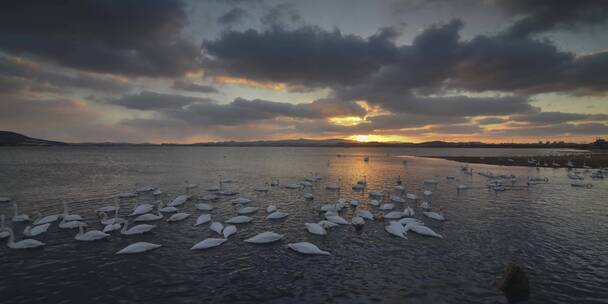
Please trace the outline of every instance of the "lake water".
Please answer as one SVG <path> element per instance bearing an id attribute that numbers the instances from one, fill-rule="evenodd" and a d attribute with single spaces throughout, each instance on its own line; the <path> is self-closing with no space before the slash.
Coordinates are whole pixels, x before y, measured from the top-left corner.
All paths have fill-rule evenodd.
<path id="1" fill-rule="evenodd" d="M 219 174 L 236 182 L 224 185 L 255 201 L 249 205 L 261 207 L 250 224 L 238 225 L 238 232 L 221 246 L 210 250 L 193 252 L 190 247 L 203 239 L 217 236 L 206 226 L 192 227 L 199 214 L 191 200 L 182 209 L 193 215 L 184 221 L 172 224 L 160 221 L 152 234 L 137 236 L 112 235 L 106 242 L 78 242 L 74 240 L 75 231 L 61 230 L 54 223 L 46 234 L 35 238 L 48 244 L 43 250 L 19 251 L 0 246 L 0 303 L 206 303 L 259 303 L 502 303 L 507 302 L 493 284 L 510 261 L 523 265 L 530 277 L 531 303 L 608 303 L 608 181 L 586 179 L 594 184 L 593 188 L 571 188 L 566 169 L 543 169 L 471 165 L 475 170 L 517 175 L 518 181 L 506 191 L 497 193 L 485 187 L 487 179 L 474 173 L 472 177 L 461 173 L 459 163 L 438 159 L 411 157 L 417 155 L 478 156 L 552 154 L 555 150 L 525 149 L 238 148 L 206 147 L 0 147 L 0 197 L 9 196 L 30 216 L 38 209 L 44 214 L 61 213 L 63 201 L 70 202 L 71 212 L 82 215 L 93 229 L 103 228 L 93 210 L 120 201 L 122 218 L 126 216 L 137 202 L 153 202 L 151 195 L 119 200 L 117 194 L 134 190 L 136 184 L 157 186 L 165 192 L 162 199 L 166 202 L 185 192 L 185 181 L 201 185 L 190 192 L 196 197 L 207 193 L 205 189 L 217 186 Z M 416 207 L 417 216 L 445 239 L 426 238 L 410 232 L 407 240 L 395 238 L 384 231 L 385 221 L 368 222 L 360 232 L 349 226 L 334 228 L 324 237 L 308 234 L 302 223 L 319 221 L 321 216 L 317 209 L 326 202 L 334 202 L 339 196 L 362 201 L 362 206 L 377 214 L 379 209 L 368 204 L 368 191 L 391 191 L 400 175 L 408 191 L 420 195 L 425 188 L 433 191 L 432 201 L 434 208 L 441 207 L 448 221 L 437 222 L 424 218 Z M 314 202 L 303 199 L 304 190 L 289 190 L 282 186 L 310 177 L 311 171 L 324 177 L 313 186 Z M 133 256 L 115 256 L 115 252 L 135 241 L 147 241 L 164 245 L 157 250 Z M 286 248 L 287 243 L 309 241 L 330 252 L 332 256 L 303 256 Z M 223 221 L 236 215 L 237 207 L 230 203 L 231 197 L 213 203 L 212 220 Z M 242 240 L 267 230 L 286 235 L 282 241 L 266 245 L 249 244 Z M 272 222 L 265 219 L 265 207 L 271 204 L 290 214 L 286 219 Z M 254 188 L 269 182 L 271 178 L 280 180 L 281 187 L 272 187 L 268 194 L 253 192 Z M 528 175 L 547 176 L 550 183 L 525 187 Z M 350 187 L 366 175 L 368 183 L 366 192 L 351 192 Z M 338 182 L 339 177 L 344 190 L 338 193 L 325 190 L 325 184 Z M 12 216 L 11 204 L 2 204 L 0 213 Z M 25 225 L 9 223 L 20 237 Z M 425 186 L 423 180 L 432 178 L 439 180 L 437 186 Z M 460 184 L 471 185 L 469 190 L 458 193 L 455 187 Z M 341 215 L 350 221 L 354 209 L 349 207 Z M 446 180 L 447 175 L 456 176 L 457 181 Z M 369 163 L 363 161 L 363 155 L 370 155 Z"/>

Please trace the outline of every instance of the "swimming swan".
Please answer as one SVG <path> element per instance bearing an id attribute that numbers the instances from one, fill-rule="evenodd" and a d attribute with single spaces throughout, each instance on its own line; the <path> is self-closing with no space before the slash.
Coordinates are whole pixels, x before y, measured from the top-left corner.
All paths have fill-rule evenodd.
<path id="1" fill-rule="evenodd" d="M 222 244 L 227 241 L 227 239 L 217 238 L 208 238 L 196 244 L 192 247 L 191 246 L 191 250 L 199 250 L 211 248 L 216 247 Z"/>
<path id="2" fill-rule="evenodd" d="M 241 215 L 232 218 L 226 221 L 226 223 L 233 224 L 242 224 L 251 222 L 254 219 L 248 216 Z"/>
<path id="3" fill-rule="evenodd" d="M 47 231 L 51 224 L 49 223 L 45 223 L 47 224 L 38 225 L 33 227 L 31 226 L 27 226 L 24 231 L 23 234 L 26 236 L 30 237 L 39 235 L 44 233 L 47 232 Z"/>
<path id="4" fill-rule="evenodd" d="M 104 239 L 110 236 L 106 233 L 98 230 L 92 230 L 85 232 L 84 230 L 84 226 L 82 225 L 80 226 L 79 227 L 79 232 L 75 237 L 76 240 L 81 241 L 94 241 Z"/>
<path id="5" fill-rule="evenodd" d="M 281 219 L 286 217 L 290 214 L 281 211 L 277 211 L 270 214 L 266 217 L 266 219 L 271 220 Z"/>
<path id="6" fill-rule="evenodd" d="M 385 229 L 388 233 L 401 238 L 406 239 L 408 238 L 405 235 L 406 231 L 405 231 L 403 226 L 398 222 L 391 221 L 389 225 L 384 227 L 386 228 Z"/>
<path id="7" fill-rule="evenodd" d="M 211 215 L 209 214 L 201 214 L 197 219 L 197 220 L 194 226 L 198 226 L 206 223 L 210 221 L 211 221 Z"/>
<path id="8" fill-rule="evenodd" d="M 244 242 L 261 244 L 274 242 L 280 240 L 284 236 L 273 232 L 264 232 L 245 240 L 246 241 Z"/>
<path id="9" fill-rule="evenodd" d="M 222 233 L 225 239 L 228 239 L 229 237 L 237 232 L 237 227 L 233 225 L 228 225 L 230 226 L 226 226 L 223 230 Z"/>
<path id="10" fill-rule="evenodd" d="M 138 242 L 131 244 L 126 247 L 115 253 L 116 255 L 123 254 L 133 254 L 140 253 L 148 251 L 162 247 L 162 245 L 145 242 Z"/>
<path id="11" fill-rule="evenodd" d="M 317 223 L 306 223 L 304 224 L 308 232 L 312 234 L 323 236 L 327 234 L 327 232 L 323 226 L 321 224 Z"/>
<path id="12" fill-rule="evenodd" d="M 28 249 L 41 247 L 45 245 L 45 243 L 32 239 L 27 239 L 21 240 L 17 242 L 14 241 L 14 233 L 12 229 L 8 227 L 7 227 L 3 230 L 8 231 L 9 235 L 9 239 L 7 243 L 8 247 L 12 249 Z"/>
<path id="13" fill-rule="evenodd" d="M 312 255 L 332 255 L 329 252 L 321 250 L 315 245 L 311 243 L 307 242 L 299 242 L 297 243 L 291 243 L 287 245 L 289 248 L 295 251 L 303 254 Z"/>

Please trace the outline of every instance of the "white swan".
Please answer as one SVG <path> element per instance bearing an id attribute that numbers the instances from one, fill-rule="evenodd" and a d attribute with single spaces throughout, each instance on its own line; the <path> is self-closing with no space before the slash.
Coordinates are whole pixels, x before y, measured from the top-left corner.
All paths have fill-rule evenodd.
<path id="1" fill-rule="evenodd" d="M 225 239 L 228 239 L 229 237 L 237 232 L 237 227 L 233 225 L 228 225 L 230 226 L 226 226 L 223 230 L 222 233 Z"/>
<path id="2" fill-rule="evenodd" d="M 332 255 L 328 251 L 324 251 L 320 249 L 315 245 L 311 243 L 307 242 L 300 242 L 296 243 L 291 243 L 287 245 L 289 248 L 295 251 L 303 254 L 312 255 Z"/>
<path id="3" fill-rule="evenodd" d="M 163 216 L 160 211 L 159 209 L 157 212 L 157 214 L 149 213 L 144 214 L 140 215 L 134 219 L 134 222 L 140 222 L 155 221 L 159 220 L 163 218 Z"/>
<path id="4" fill-rule="evenodd" d="M 156 189 L 155 187 L 147 186 L 143 186 L 135 189 L 136 193 L 143 193 L 152 191 Z"/>
<path id="5" fill-rule="evenodd" d="M 209 211 L 213 210 L 213 206 L 209 205 L 211 204 L 203 203 L 198 203 L 194 205 L 197 210 L 204 211 Z"/>
<path id="6" fill-rule="evenodd" d="M 284 236 L 273 232 L 268 232 L 268 231 L 259 234 L 253 237 L 246 239 L 244 242 L 261 244 L 274 242 L 280 240 Z"/>
<path id="7" fill-rule="evenodd" d="M 181 221 L 189 217 L 190 215 L 191 214 L 181 212 L 170 215 L 172 216 L 167 219 L 167 222 L 176 222 Z"/>
<path id="8" fill-rule="evenodd" d="M 271 205 L 266 208 L 267 213 L 271 213 L 277 211 L 277 207 L 273 205 Z"/>
<path id="9" fill-rule="evenodd" d="M 440 213 L 436 212 L 423 212 L 423 213 L 425 216 L 435 220 L 441 221 L 445 221 L 446 220 L 444 216 Z"/>
<path id="10" fill-rule="evenodd" d="M 62 217 L 68 221 L 82 221 L 83 219 L 80 215 L 76 214 L 69 214 L 69 209 L 68 204 L 67 202 L 63 202 L 63 206 L 64 208 Z"/>
<path id="11" fill-rule="evenodd" d="M 404 186 L 402 185 L 398 185 L 394 187 L 395 190 L 400 192 L 404 192 L 406 190 Z"/>
<path id="12" fill-rule="evenodd" d="M 397 203 L 405 203 L 406 201 L 406 200 L 399 196 L 395 195 L 394 195 L 392 196 L 391 197 L 391 201 Z"/>
<path id="13" fill-rule="evenodd" d="M 191 246 L 191 250 L 201 250 L 216 247 L 222 244 L 228 240 L 224 238 L 208 238 L 196 244 L 192 247 Z"/>
<path id="14" fill-rule="evenodd" d="M 419 206 L 421 208 L 425 210 L 431 210 L 432 208 L 431 203 L 427 201 L 423 201 Z"/>
<path id="15" fill-rule="evenodd" d="M 345 220 L 345 219 L 338 215 L 333 215 L 327 216 L 327 215 L 325 216 L 327 220 L 333 223 L 343 225 L 348 225 L 349 223 L 349 222 Z"/>
<path id="16" fill-rule="evenodd" d="M 118 221 L 125 220 L 121 218 L 118 218 L 118 212 L 116 212 L 113 218 L 108 218 L 107 214 L 105 212 L 101 212 L 101 219 L 100 221 L 102 225 L 107 225 L 117 223 Z"/>
<path id="17" fill-rule="evenodd" d="M 429 197 L 430 196 L 434 193 L 433 192 L 429 190 L 426 190 L 423 192 L 424 196 L 425 196 Z"/>
<path id="18" fill-rule="evenodd" d="M 45 245 L 45 243 L 32 239 L 27 239 L 21 240 L 17 242 L 14 241 L 14 233 L 12 229 L 8 227 L 4 228 L 9 234 L 9 239 L 7 243 L 8 247 L 12 249 L 29 249 L 34 248 L 41 247 Z"/>
<path id="19" fill-rule="evenodd" d="M 397 211 L 392 211 L 382 216 L 386 219 L 399 219 L 403 217 L 403 212 Z"/>
<path id="20" fill-rule="evenodd" d="M 404 226 L 408 224 L 413 223 L 420 225 L 425 225 L 417 219 L 413 218 L 406 217 L 408 218 L 403 218 L 398 221 L 399 223 L 400 224 Z"/>
<path id="21" fill-rule="evenodd" d="M 252 202 L 252 200 L 247 198 L 239 197 L 240 198 L 236 198 L 231 201 L 234 204 L 247 204 L 251 202 Z"/>
<path id="22" fill-rule="evenodd" d="M 382 204 L 380 207 L 381 210 L 392 210 L 394 208 L 394 204 L 386 203 L 388 204 Z"/>
<path id="23" fill-rule="evenodd" d="M 410 207 L 409 206 L 405 208 L 403 212 L 404 217 L 413 217 L 415 214 L 414 210 Z"/>
<path id="24" fill-rule="evenodd" d="M 374 216 L 373 215 L 370 211 L 366 210 L 358 209 L 355 211 L 355 215 L 367 220 L 374 220 Z"/>
<path id="25" fill-rule="evenodd" d="M 416 223 L 409 223 L 403 228 L 406 232 L 410 230 L 415 232 L 416 233 L 421 235 L 439 238 L 443 239 L 443 236 L 438 234 L 431 229 L 423 225 L 420 225 Z"/>
<path id="26" fill-rule="evenodd" d="M 458 191 L 465 190 L 469 188 L 468 185 L 467 185 L 461 184 L 463 185 L 458 185 L 457 188 Z"/>
<path id="27" fill-rule="evenodd" d="M 356 226 L 362 226 L 365 224 L 365 220 L 362 217 L 356 216 L 351 219 L 351 223 Z"/>
<path id="28" fill-rule="evenodd" d="M 281 219 L 286 217 L 290 214 L 281 211 L 277 211 L 270 214 L 265 218 L 268 220 L 272 220 Z"/>
<path id="29" fill-rule="evenodd" d="M 47 224 L 38 225 L 33 227 L 31 226 L 27 226 L 24 230 L 23 234 L 26 236 L 30 237 L 39 235 L 44 233 L 47 232 L 47 231 L 51 224 L 49 223 L 45 223 Z"/>
<path id="30" fill-rule="evenodd" d="M 417 199 L 417 195 L 416 195 L 412 193 L 407 193 L 406 196 L 406 198 L 411 200 L 416 201 Z"/>
<path id="31" fill-rule="evenodd" d="M 369 193 L 369 197 L 378 198 L 380 198 L 384 196 L 384 193 L 380 191 L 373 191 Z"/>
<path id="32" fill-rule="evenodd" d="M 389 225 L 384 227 L 386 228 L 385 229 L 388 233 L 401 238 L 406 239 L 405 232 L 404 228 L 400 223 L 391 221 Z"/>
<path id="33" fill-rule="evenodd" d="M 424 180 L 424 184 L 427 184 L 434 185 L 438 184 L 438 181 L 434 179 L 426 179 L 428 180 Z"/>
<path id="34" fill-rule="evenodd" d="M 120 228 L 122 227 L 120 222 L 116 222 L 116 223 L 109 224 L 104 227 L 102 231 L 102 232 L 107 233 L 112 232 L 118 230 L 122 229 Z"/>
<path id="35" fill-rule="evenodd" d="M 38 211 L 36 211 L 37 216 L 33 223 L 33 225 L 40 225 L 54 222 L 58 220 L 62 216 L 59 214 L 49 215 L 42 217 L 41 213 Z"/>
<path id="36" fill-rule="evenodd" d="M 229 219 L 225 222 L 231 224 L 242 224 L 251 222 L 254 219 L 248 216 L 241 215 Z"/>
<path id="37" fill-rule="evenodd" d="M 215 232 L 221 235 L 224 227 L 222 223 L 218 222 L 214 222 L 210 225 L 210 229 Z"/>
<path id="38" fill-rule="evenodd" d="M 116 255 L 121 254 L 133 254 L 140 253 L 148 251 L 162 247 L 162 245 L 145 242 L 138 242 L 131 244 L 126 247 L 115 253 Z"/>
<path id="39" fill-rule="evenodd" d="M 84 226 L 82 225 L 80 226 L 79 227 L 79 232 L 75 237 L 76 240 L 81 241 L 94 241 L 104 239 L 110 236 L 110 235 L 104 232 L 97 230 L 92 230 L 85 232 L 84 230 Z"/>
<path id="40" fill-rule="evenodd" d="M 0 215 L 0 239 L 3 239 L 9 237 L 10 233 L 5 229 L 3 228 L 7 228 L 5 226 L 5 217 L 4 215 Z"/>
<path id="41" fill-rule="evenodd" d="M 243 215 L 250 214 L 254 213 L 258 211 L 258 208 L 256 207 L 244 207 L 240 209 L 239 208 L 238 213 L 239 215 Z"/>
<path id="42" fill-rule="evenodd" d="M 124 224 L 120 232 L 124 235 L 134 235 L 143 234 L 149 232 L 155 228 L 156 227 L 155 225 L 143 224 L 136 225 L 132 227 L 129 230 L 128 225 L 128 221 L 124 220 L 123 223 Z"/>
<path id="43" fill-rule="evenodd" d="M 188 195 L 179 195 L 172 201 L 168 204 L 167 205 L 167 206 L 172 207 L 176 207 L 182 205 L 188 200 L 190 199 L 190 196 Z"/>
<path id="44" fill-rule="evenodd" d="M 323 236 L 327 234 L 327 232 L 324 227 L 320 224 L 316 223 L 306 223 L 304 224 L 308 232 L 312 234 L 319 235 Z"/>
<path id="45" fill-rule="evenodd" d="M 146 204 L 140 204 L 135 207 L 132 212 L 132 213 L 127 216 L 137 216 L 151 212 L 154 208 L 155 207 L 151 204 L 144 203 Z"/>
<path id="46" fill-rule="evenodd" d="M 61 222 L 58 224 L 59 228 L 64 229 L 75 229 L 79 227 L 81 225 L 88 225 L 84 222 L 80 221 L 69 221 L 65 219 L 67 218 L 63 218 Z"/>
<path id="47" fill-rule="evenodd" d="M 377 200 L 375 199 L 371 199 L 373 200 L 370 200 L 370 204 L 374 206 L 379 206 L 380 204 L 381 203 Z"/>
<path id="48" fill-rule="evenodd" d="M 161 208 L 159 210 L 164 213 L 169 213 L 178 212 L 179 210 L 179 209 L 173 206 L 164 206 L 163 202 L 161 201 L 158 202 L 159 206 L 157 207 Z"/>
<path id="49" fill-rule="evenodd" d="M 200 199 L 204 201 L 214 201 L 220 199 L 220 197 L 214 194 L 209 194 L 202 196 Z"/>
<path id="50" fill-rule="evenodd" d="M 18 206 L 17 203 L 13 203 L 14 213 L 14 215 L 12 219 L 13 222 L 28 222 L 30 221 L 30 217 L 26 214 L 19 214 Z"/>
<path id="51" fill-rule="evenodd" d="M 289 184 L 284 187 L 287 189 L 299 189 L 303 187 L 303 185 L 299 183 L 291 183 L 293 184 Z"/>
<path id="52" fill-rule="evenodd" d="M 327 229 L 337 227 L 340 225 L 326 220 L 323 220 L 318 223 L 318 224 L 325 229 Z"/>
<path id="53" fill-rule="evenodd" d="M 314 199 L 314 195 L 311 193 L 306 193 L 302 196 L 307 200 L 312 200 Z"/>
<path id="54" fill-rule="evenodd" d="M 105 206 L 101 207 L 96 210 L 98 212 L 114 212 L 118 210 L 117 204 L 113 206 Z"/>
<path id="55" fill-rule="evenodd" d="M 201 214 L 197 219 L 197 220 L 194 226 L 198 226 L 206 223 L 210 221 L 211 221 L 211 215 L 209 214 Z"/>

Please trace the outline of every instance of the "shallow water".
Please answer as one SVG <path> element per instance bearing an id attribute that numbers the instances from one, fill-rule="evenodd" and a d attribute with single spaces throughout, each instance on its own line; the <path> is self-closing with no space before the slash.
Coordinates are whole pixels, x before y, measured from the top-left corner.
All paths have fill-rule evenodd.
<path id="1" fill-rule="evenodd" d="M 219 174 L 236 182 L 224 185 L 255 201 L 249 205 L 261 207 L 250 224 L 238 225 L 239 232 L 218 248 L 193 253 L 189 248 L 196 242 L 216 235 L 206 226 L 192 227 L 199 214 L 190 200 L 183 209 L 192 214 L 186 221 L 172 224 L 161 221 L 152 234 L 140 236 L 112 235 L 108 241 L 81 243 L 74 240 L 75 231 L 60 230 L 54 223 L 46 235 L 36 238 L 48 244 L 43 250 L 16 251 L 0 245 L 0 302 L 5 303 L 167 303 L 231 302 L 322 303 L 502 303 L 506 300 L 494 286 L 496 276 L 500 276 L 508 262 L 524 264 L 531 283 L 531 303 L 606 303 L 608 298 L 608 231 L 607 182 L 594 180 L 592 189 L 570 187 L 566 169 L 542 169 L 470 165 L 477 171 L 514 174 L 520 179 L 505 192 L 495 193 L 485 187 L 486 179 L 476 174 L 470 177 L 461 173 L 457 162 L 404 156 L 409 155 L 451 155 L 474 156 L 548 154 L 556 150 L 520 149 L 415 149 L 132 147 L 124 148 L 70 147 L 0 148 L 0 196 L 10 196 L 28 215 L 39 209 L 44 214 L 61 212 L 60 202 L 69 201 L 72 213 L 83 215 L 91 227 L 102 229 L 92 210 L 118 201 L 116 194 L 134 190 L 135 184 L 159 186 L 165 193 L 163 200 L 167 201 L 184 192 L 184 181 L 200 184 L 191 194 L 196 196 L 207 193 L 204 189 L 217 186 Z M 399 174 L 409 192 L 420 194 L 426 189 L 433 190 L 433 207 L 441 206 L 449 220 L 441 223 L 422 218 L 419 208 L 416 216 L 446 239 L 431 239 L 409 233 L 408 240 L 397 239 L 384 231 L 385 221 L 368 222 L 360 233 L 350 226 L 333 229 L 324 237 L 311 235 L 304 230 L 303 222 L 317 222 L 321 216 L 314 209 L 341 196 L 368 202 L 367 193 L 351 192 L 350 187 L 358 180 L 367 177 L 368 191 L 391 190 Z M 304 191 L 273 187 L 268 194 L 255 193 L 252 189 L 278 177 L 282 185 L 303 180 L 311 171 L 325 178 L 313 187 L 314 202 L 304 201 Z M 134 256 L 114 256 L 114 252 L 137 240 L 163 244 L 161 249 Z M 303 256 L 286 248 L 286 243 L 309 240 L 333 256 Z M 285 235 L 282 241 L 267 245 L 247 244 L 243 240 L 267 229 Z M 212 219 L 222 221 L 236 215 L 237 208 L 227 198 L 213 204 Z M 286 219 L 272 222 L 265 220 L 265 207 L 271 204 L 290 214 Z M 550 178 L 548 184 L 523 187 L 527 175 L 542 175 Z M 136 203 L 135 199 L 122 199 L 120 215 L 125 217 Z M 339 193 L 325 190 L 325 183 L 337 182 L 339 177 L 344 190 Z M 10 204 L 0 205 L 0 213 L 12 215 Z M 438 186 L 424 186 L 423 181 L 430 178 L 439 180 Z M 469 184 L 471 189 L 457 193 L 457 184 Z M 137 201 L 152 202 L 152 195 L 143 195 Z M 342 215 L 350 221 L 353 209 L 349 208 Z M 18 238 L 25 225 L 15 224 Z M 457 176 L 457 181 L 447 181 L 446 175 Z M 363 155 L 371 155 L 369 163 L 362 160 Z M 375 215 L 379 210 L 369 205 Z"/>

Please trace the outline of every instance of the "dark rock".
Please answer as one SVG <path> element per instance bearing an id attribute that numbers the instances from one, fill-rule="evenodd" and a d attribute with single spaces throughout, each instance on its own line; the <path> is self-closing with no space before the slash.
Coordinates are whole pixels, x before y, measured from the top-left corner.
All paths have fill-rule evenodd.
<path id="1" fill-rule="evenodd" d="M 529 281 L 527 276 L 523 268 L 517 265 L 509 264 L 506 269 L 504 274 L 501 280 L 497 282 L 500 290 L 502 290 L 505 295 L 510 303 L 514 303 L 528 300 L 530 293 Z"/>

